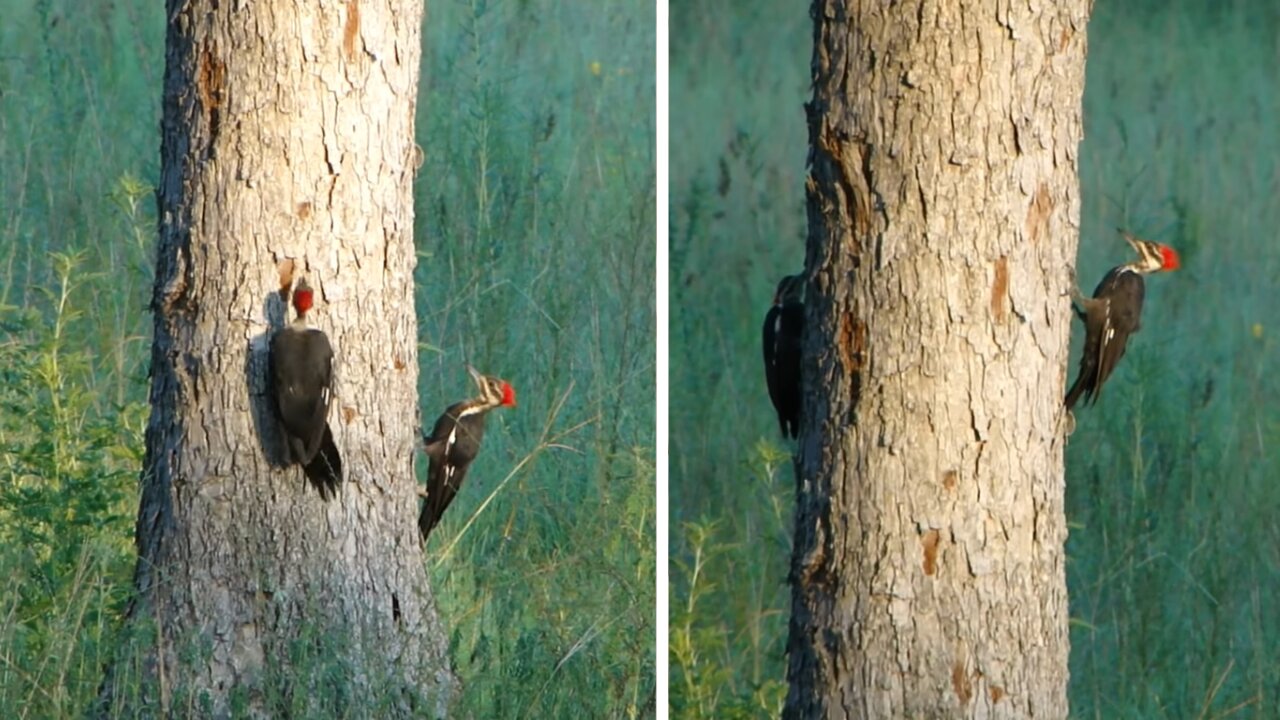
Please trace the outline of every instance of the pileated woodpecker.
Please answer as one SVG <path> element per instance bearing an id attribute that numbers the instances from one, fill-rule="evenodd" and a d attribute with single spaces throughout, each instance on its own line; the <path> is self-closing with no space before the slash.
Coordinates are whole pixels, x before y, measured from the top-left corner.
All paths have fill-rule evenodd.
<path id="1" fill-rule="evenodd" d="M 313 305 L 314 293 L 304 278 L 300 278 L 292 294 L 292 304 L 298 315 L 292 323 L 275 334 L 270 343 L 270 369 L 275 405 L 286 442 L 286 459 L 288 464 L 301 464 L 308 478 L 325 500 L 332 498 L 341 482 L 342 474 L 341 458 L 326 420 L 332 396 L 333 354 L 329 340 L 323 332 L 308 325 L 307 314 Z"/>
<path id="2" fill-rule="evenodd" d="M 1094 291 L 1092 298 L 1084 298 L 1073 282 L 1070 293 L 1078 306 L 1077 313 L 1086 325 L 1086 339 L 1077 379 L 1065 397 L 1065 407 L 1069 412 L 1083 394 L 1087 403 L 1096 403 L 1101 388 L 1124 355 L 1129 337 L 1140 329 L 1140 316 L 1145 292 L 1143 275 L 1180 268 L 1180 259 L 1176 251 L 1168 246 L 1136 237 L 1121 229 L 1122 237 L 1139 253 L 1139 260 L 1113 268 L 1107 273 Z"/>
<path id="3" fill-rule="evenodd" d="M 448 407 L 436 422 L 430 436 L 424 437 L 425 451 L 430 461 L 425 499 L 419 518 L 419 529 L 424 542 L 456 495 L 461 486 L 470 465 L 478 453 L 485 427 L 485 419 L 488 412 L 499 407 L 512 407 L 516 405 L 515 392 L 510 383 L 499 378 L 482 375 L 469 365 L 467 369 L 481 391 L 478 397 L 456 403 Z"/>
<path id="4" fill-rule="evenodd" d="M 800 365 L 802 332 L 804 324 L 804 279 L 802 275 L 790 275 L 782 278 L 777 287 L 773 305 L 766 316 L 763 328 L 763 350 L 766 380 L 769 394 L 777 413 L 780 426 L 784 437 L 798 438 L 801 406 L 801 372 Z"/>

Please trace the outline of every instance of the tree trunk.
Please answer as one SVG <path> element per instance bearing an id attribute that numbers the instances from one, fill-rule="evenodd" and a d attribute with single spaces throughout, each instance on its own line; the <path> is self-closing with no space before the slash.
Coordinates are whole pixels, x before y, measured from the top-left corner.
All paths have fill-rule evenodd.
<path id="1" fill-rule="evenodd" d="M 386 3 L 251 3 L 169 0 L 163 104 L 158 256 L 152 306 L 155 315 L 150 418 L 137 529 L 137 596 L 129 617 L 139 639 L 108 674 L 102 696 L 105 712 L 213 716 L 397 716 L 443 714 L 454 685 L 417 535 L 415 483 L 417 339 L 413 286 L 413 213 L 414 129 L 422 12 L 421 0 Z M 287 314 L 276 288 L 291 269 L 316 287 L 315 323 L 333 342 L 337 380 L 329 422 L 344 461 L 345 479 L 333 501 L 324 502 L 297 467 L 280 468 L 283 446 L 267 389 L 267 346 Z"/>
<path id="2" fill-rule="evenodd" d="M 810 160 L 805 420 L 797 465 L 798 488 L 786 718 L 1066 717 L 1068 665 L 1067 599 L 1064 570 L 1063 396 L 1071 316 L 1066 292 L 1078 238 L 1079 192 L 1076 172 L 1089 0 L 1018 5 L 987 0 L 913 5 L 815 0 L 814 96 L 809 108 Z"/>

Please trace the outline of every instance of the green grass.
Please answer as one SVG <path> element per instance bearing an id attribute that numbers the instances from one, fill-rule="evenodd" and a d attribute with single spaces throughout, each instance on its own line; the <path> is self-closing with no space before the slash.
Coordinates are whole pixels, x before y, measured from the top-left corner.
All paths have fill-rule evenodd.
<path id="1" fill-rule="evenodd" d="M 444 2 L 429 7 L 417 132 L 426 157 L 415 184 L 422 413 L 426 422 L 469 390 L 463 361 L 513 380 L 520 392 L 517 410 L 496 415 L 470 480 L 427 548 L 429 567 L 463 692 L 452 712 L 458 717 L 645 717 L 654 716 L 654 275 L 655 197 L 653 5 L 637 1 L 573 5 L 541 1 Z M 155 217 L 149 186 L 158 175 L 158 104 L 163 63 L 163 9 L 137 0 L 86 9 L 76 2 L 5 3 L 0 66 L 0 375 L 0 574 L 10 589 L 0 597 L 0 716 L 78 717 L 94 697 L 104 664 L 119 641 L 119 618 L 131 590 L 133 525 L 143 444 Z M 295 715 L 329 717 L 324 703 L 284 697 Z"/>
<path id="2" fill-rule="evenodd" d="M 1067 454 L 1068 566 L 1072 641 L 1070 698 L 1073 716 L 1101 718 L 1274 717 L 1280 710 L 1280 612 L 1280 522 L 1280 383 L 1277 364 L 1280 205 L 1273 201 L 1280 178 L 1280 88 L 1275 77 L 1280 18 L 1267 2 L 1205 4 L 1184 0 L 1170 4 L 1098 3 L 1090 26 L 1082 173 L 1080 280 L 1087 290 L 1129 251 L 1112 229 L 1119 224 L 1178 247 L 1185 269 L 1149 281 L 1144 326 L 1097 407 L 1081 410 Z M 759 2 L 739 4 L 733 14 L 682 4 L 672 8 L 671 123 L 671 370 L 671 694 L 678 717 L 774 716 L 784 698 L 792 476 L 762 382 L 758 327 L 778 277 L 803 266 L 805 132 L 800 104 L 808 98 L 810 31 L 808 13 Z"/>

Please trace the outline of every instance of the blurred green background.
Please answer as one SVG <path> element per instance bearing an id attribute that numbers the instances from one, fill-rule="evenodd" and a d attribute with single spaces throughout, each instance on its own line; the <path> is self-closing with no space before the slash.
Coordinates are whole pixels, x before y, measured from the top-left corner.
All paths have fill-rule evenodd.
<path id="1" fill-rule="evenodd" d="M 428 8 L 417 123 L 426 161 L 415 182 L 422 412 L 427 421 L 471 390 L 463 360 L 519 381 L 520 410 L 494 419 L 468 483 L 428 546 L 428 564 L 464 692 L 453 712 L 460 718 L 654 716 L 655 496 L 655 7 L 643 0 L 572 4 L 543 0 L 444 2 Z M 0 581 L 0 716 L 79 717 L 97 689 L 130 591 L 152 317 L 148 312 L 156 232 L 152 186 L 159 174 L 158 126 L 165 30 L 163 2 L 6 1 L 0 24 Z M 296 717 L 335 717 L 322 698 L 270 709 Z M 313 675 L 333 671 L 317 657 Z"/>
<path id="2" fill-rule="evenodd" d="M 1072 641 L 1070 698 L 1073 716 L 1104 718 L 1280 718 L 1280 417 L 1277 367 L 1280 198 L 1280 6 L 1264 2 L 1103 2 L 1096 4 L 1090 28 L 1081 161 L 1082 197 L 1079 281 L 1088 293 L 1109 267 L 1129 260 L 1130 252 L 1112 228 L 1121 225 L 1179 248 L 1185 268 L 1149 281 L 1144 326 L 1096 407 L 1082 410 L 1067 452 L 1068 572 Z M 758 333 L 778 278 L 803 268 L 806 135 L 802 105 L 809 97 L 811 30 L 808 8 L 754 0 L 727 8 L 682 1 L 671 8 L 671 477 L 671 695 L 676 717 L 776 717 L 785 697 L 785 641 L 790 599 L 786 583 L 793 507 L 792 470 L 764 386 Z"/>

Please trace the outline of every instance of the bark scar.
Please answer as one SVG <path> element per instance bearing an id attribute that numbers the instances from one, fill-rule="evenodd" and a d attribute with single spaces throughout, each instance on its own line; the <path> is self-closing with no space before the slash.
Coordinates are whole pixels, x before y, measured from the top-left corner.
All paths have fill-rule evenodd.
<path id="1" fill-rule="evenodd" d="M 214 53 L 209 44 L 201 48 L 196 76 L 197 91 L 205 121 L 209 129 L 209 145 L 212 145 L 218 134 L 221 122 L 221 109 L 226 99 L 226 66 Z"/>
<path id="2" fill-rule="evenodd" d="M 1025 227 L 1025 233 L 1032 244 L 1038 243 L 1039 239 L 1048 230 L 1048 220 L 1054 205 L 1052 197 L 1047 184 L 1042 182 L 1033 197 L 1027 212 Z"/>
<path id="3" fill-rule="evenodd" d="M 855 268 L 861 265 L 860 257 L 864 249 L 864 240 L 870 236 L 872 231 L 871 217 L 873 210 L 880 205 L 874 201 L 873 174 L 870 161 L 873 148 L 869 142 L 860 138 L 844 138 L 824 120 L 817 131 L 817 148 L 814 154 L 815 170 L 822 174 L 829 174 L 839 188 L 838 194 L 847 220 L 851 253 Z"/>
<path id="4" fill-rule="evenodd" d="M 1006 321 L 1008 314 L 1008 298 L 1009 280 L 1008 257 L 1004 255 L 997 259 L 995 264 L 994 277 L 990 300 L 991 312 L 998 324 L 1002 324 Z"/>
<path id="5" fill-rule="evenodd" d="M 843 366 L 852 383 L 852 402 L 856 407 L 861 391 L 861 377 L 866 365 L 867 325 L 852 312 L 847 311 L 841 314 L 839 323 L 837 349 Z"/>
<path id="6" fill-rule="evenodd" d="M 922 536 L 922 541 L 924 556 L 923 570 L 926 575 L 931 576 L 937 572 L 937 559 L 940 537 L 940 532 L 936 529 L 931 529 Z"/>
<path id="7" fill-rule="evenodd" d="M 357 55 L 355 47 L 355 41 L 359 34 L 360 23 L 359 0 L 348 0 L 346 7 L 347 11 L 343 37 L 343 50 L 348 62 L 355 62 Z"/>
<path id="8" fill-rule="evenodd" d="M 810 518 L 811 522 L 802 537 L 798 537 L 789 578 L 790 582 L 812 603 L 816 596 L 829 592 L 833 585 L 831 562 L 832 554 L 828 547 L 832 540 L 828 518 L 830 509 L 829 505 L 821 508 L 811 508 L 804 513 Z M 817 500 L 811 496 L 805 502 L 812 504 Z"/>
<path id="9" fill-rule="evenodd" d="M 971 679 L 966 671 L 962 660 L 958 659 L 953 662 L 952 673 L 952 677 L 953 689 L 962 706 L 967 706 L 973 695 L 973 689 Z"/>

